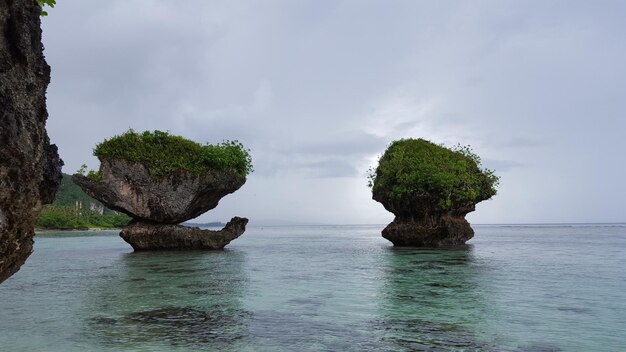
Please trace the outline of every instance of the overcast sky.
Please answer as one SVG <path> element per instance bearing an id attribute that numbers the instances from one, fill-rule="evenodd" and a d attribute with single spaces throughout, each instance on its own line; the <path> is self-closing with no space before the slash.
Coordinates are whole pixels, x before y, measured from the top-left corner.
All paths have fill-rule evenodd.
<path id="1" fill-rule="evenodd" d="M 166 130 L 204 143 L 236 138 L 251 149 L 255 170 L 245 185 L 198 221 L 228 220 L 233 216 L 245 216 L 258 224 L 279 221 L 332 223 L 389 223 L 394 216 L 372 199 L 365 174 L 392 139 L 419 137 L 448 145 L 469 144 L 501 178 L 499 193 L 468 216 L 471 223 L 606 222 L 626 221 L 626 138 L 626 1 L 362 1 L 266 1 L 230 1 L 60 0 L 43 20 L 45 54 L 53 73 L 48 92 L 48 131 L 65 162 L 64 172 L 73 174 L 84 162 L 93 168 L 99 167 L 91 149 L 103 139 L 128 130 Z"/>

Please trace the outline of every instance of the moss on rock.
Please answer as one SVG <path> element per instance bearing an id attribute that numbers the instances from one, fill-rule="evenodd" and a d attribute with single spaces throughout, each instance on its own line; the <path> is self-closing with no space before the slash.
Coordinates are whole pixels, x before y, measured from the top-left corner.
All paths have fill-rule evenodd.
<path id="1" fill-rule="evenodd" d="M 120 159 L 132 162 L 139 162 L 145 165 L 154 175 L 161 176 L 172 174 L 178 171 L 186 171 L 198 174 L 203 174 L 213 171 L 234 171 L 242 177 L 247 176 L 253 169 L 249 152 L 242 144 L 236 141 L 226 141 L 215 145 L 207 144 L 203 145 L 185 138 L 157 130 L 153 132 L 147 131 L 140 133 L 130 130 L 122 134 L 103 141 L 94 148 L 94 155 L 101 160 L 107 160 Z M 91 177 L 96 180 L 96 176 Z"/>

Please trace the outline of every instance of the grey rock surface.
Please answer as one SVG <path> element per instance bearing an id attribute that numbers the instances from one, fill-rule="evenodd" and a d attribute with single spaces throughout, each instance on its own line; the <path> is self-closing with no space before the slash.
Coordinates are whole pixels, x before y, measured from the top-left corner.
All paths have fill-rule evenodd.
<path id="1" fill-rule="evenodd" d="M 214 171 L 199 175 L 190 172 L 182 171 L 169 175 L 161 176 L 153 175 L 145 164 L 121 160 L 101 160 L 100 171 L 101 179 L 96 181 L 81 175 L 73 175 L 73 180 L 89 195 L 112 209 L 126 213 L 134 219 L 124 228 L 119 235 L 137 251 L 148 250 L 170 250 L 221 249 L 244 232 L 248 219 L 235 217 L 220 232 L 176 225 L 182 222 L 196 217 L 217 206 L 221 198 L 236 191 L 245 183 L 246 179 L 234 172 L 222 171 Z"/>
<path id="2" fill-rule="evenodd" d="M 73 181 L 78 185 L 90 196 L 100 201 L 108 207 L 125 213 L 134 218 L 149 222 L 168 224 L 177 224 L 194 218 L 217 206 L 220 199 L 240 188 L 245 182 L 245 177 L 240 176 L 233 172 L 213 172 L 199 175 L 188 172 L 180 172 L 166 176 L 156 176 L 151 174 L 148 168 L 141 163 L 134 163 L 123 160 L 102 160 L 100 165 L 101 181 L 97 182 L 81 175 L 73 175 Z"/>
<path id="3" fill-rule="evenodd" d="M 374 193 L 373 198 L 395 215 L 395 219 L 382 232 L 382 236 L 397 246 L 408 247 L 450 247 L 462 245 L 474 236 L 474 232 L 470 225 L 465 218 L 466 214 L 475 210 L 475 204 L 469 204 L 446 212 L 437 210 L 437 201 L 416 197 L 412 199 L 393 200 L 384 195 Z"/>
<path id="4" fill-rule="evenodd" d="M 0 283 L 16 272 L 32 252 L 34 224 L 44 204 L 52 202 L 57 189 L 61 181 L 61 170 L 62 162 L 59 158 L 56 146 L 50 144 L 45 125 L 48 116 L 45 95 L 50 78 L 50 69 L 44 59 L 40 25 L 40 8 L 34 0 L 0 1 Z"/>
<path id="5" fill-rule="evenodd" d="M 433 221 L 419 221 L 397 218 L 382 231 L 382 236 L 393 243 L 394 246 L 409 247 L 426 247 L 430 248 L 441 247 L 452 247 L 462 245 L 474 236 L 474 232 L 470 225 L 464 217 L 446 215 L 439 217 Z"/>
<path id="6" fill-rule="evenodd" d="M 222 230 L 215 231 L 170 224 L 159 224 L 134 221 L 122 230 L 120 236 L 133 247 L 134 251 L 157 250 L 191 250 L 198 249 L 207 250 L 221 249 L 229 243 L 244 233 L 248 219 L 245 218 L 233 217 L 225 226 Z"/>

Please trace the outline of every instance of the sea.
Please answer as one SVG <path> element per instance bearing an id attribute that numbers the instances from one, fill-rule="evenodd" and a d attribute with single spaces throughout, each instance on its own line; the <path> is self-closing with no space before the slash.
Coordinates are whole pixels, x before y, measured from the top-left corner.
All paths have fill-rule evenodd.
<path id="1" fill-rule="evenodd" d="M 350 226 L 301 226 L 251 227 L 222 251 L 135 252 L 114 231 L 41 233 L 36 236 L 33 254 L 19 272 L 0 285 L 0 351 L 403 351 L 626 351 L 626 224 L 561 224 L 557 225 L 474 225 L 475 237 L 466 246 L 453 249 L 395 248 L 380 235 L 384 225 Z"/>

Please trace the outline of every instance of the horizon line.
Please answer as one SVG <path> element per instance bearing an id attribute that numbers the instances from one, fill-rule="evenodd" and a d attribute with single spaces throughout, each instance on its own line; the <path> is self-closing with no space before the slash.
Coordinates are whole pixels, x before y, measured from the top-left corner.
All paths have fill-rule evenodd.
<path id="1" fill-rule="evenodd" d="M 523 223 L 519 222 L 513 223 L 470 223 L 470 225 L 483 226 L 548 226 L 571 225 L 626 225 L 626 221 L 619 221 L 615 222 L 533 222 Z M 386 226 L 389 224 L 383 223 L 323 223 L 307 222 L 279 223 L 273 224 L 271 223 L 255 225 L 251 220 L 249 225 L 254 226 L 279 227 L 300 226 Z M 208 221 L 206 222 L 193 222 L 193 224 L 201 225 L 211 223 L 224 223 L 221 221 Z"/>

